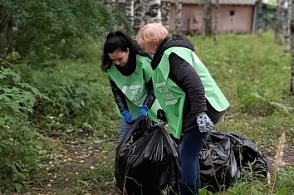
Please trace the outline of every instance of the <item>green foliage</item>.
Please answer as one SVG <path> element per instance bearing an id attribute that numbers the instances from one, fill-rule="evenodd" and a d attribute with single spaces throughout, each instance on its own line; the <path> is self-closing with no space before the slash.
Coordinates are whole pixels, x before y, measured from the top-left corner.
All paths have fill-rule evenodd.
<path id="1" fill-rule="evenodd" d="M 293 194 L 294 192 L 294 182 L 293 184 L 294 176 L 294 167 L 288 167 L 281 169 L 279 173 L 278 188 L 279 189 L 277 193 L 279 195 Z"/>
<path id="2" fill-rule="evenodd" d="M 5 37 L 3 40 L 6 40 L 3 48 L 14 48 L 23 57 L 30 57 L 30 61 L 38 61 L 46 59 L 67 58 L 73 56 L 77 47 L 82 46 L 87 38 L 91 38 L 97 41 L 107 32 L 118 27 L 122 23 L 124 23 L 124 19 L 118 15 L 120 11 L 116 10 L 112 13 L 109 13 L 102 1 L 88 0 L 51 0 L 47 1 L 39 0 L 34 1 L 22 0 L 2 0 L 0 8 L 3 19 L 0 24 L 4 26 L 1 30 Z M 13 49 L 0 50 L 0 56 L 9 54 Z M 12 32 L 12 27 L 15 30 Z"/>
<path id="3" fill-rule="evenodd" d="M 8 69 L 1 68 L 0 73 L 0 79 L 1 81 L 0 86 L 1 90 L 0 99 L 1 112 L 0 116 L 1 118 L 0 125 L 8 125 L 12 124 L 16 122 L 20 119 L 26 119 L 27 115 L 33 111 L 32 108 L 35 102 L 36 97 L 47 98 L 42 94 L 35 88 L 28 84 L 23 82 L 20 76 L 16 73 Z"/>
<path id="4" fill-rule="evenodd" d="M 29 113 L 33 113 L 33 106 L 37 97 L 45 97 L 37 89 L 26 83 L 24 83 L 19 75 L 9 69 L 2 69 L 0 71 L 0 172 L 1 170 L 0 179 L 0 186 L 14 186 L 17 191 L 21 190 L 24 181 L 33 179 L 32 173 L 37 173 L 40 169 L 42 165 L 40 152 L 43 148 L 42 139 L 35 129 L 31 127 L 27 120 Z"/>
<path id="5" fill-rule="evenodd" d="M 0 127 L 0 157 L 0 168 L 1 172 L 0 181 L 0 191 L 3 186 L 13 191 L 13 185 L 15 188 L 15 190 L 19 192 L 22 188 L 25 181 L 29 181 L 32 180 L 41 174 L 42 168 L 42 164 L 41 160 L 47 152 L 44 148 L 43 139 L 37 132 L 36 130 L 32 128 L 27 124 L 21 121 L 18 122 L 9 126 L 8 125 Z"/>
<path id="6" fill-rule="evenodd" d="M 112 136 L 113 131 L 117 131 L 115 123 L 116 123 L 117 116 L 115 110 L 114 99 L 104 73 L 100 72 L 98 66 L 96 71 L 92 64 L 87 64 L 75 63 L 67 61 L 60 61 L 40 71 L 33 71 L 29 66 L 22 64 L 20 72 L 26 72 L 27 81 L 39 89 L 43 93 L 50 99 L 38 99 L 34 106 L 34 112 L 30 115 L 30 119 L 41 129 L 45 129 L 45 134 L 58 131 L 64 134 L 69 133 L 74 131 L 81 132 L 85 130 L 89 130 L 97 136 Z M 59 71 L 59 75 L 55 73 Z"/>

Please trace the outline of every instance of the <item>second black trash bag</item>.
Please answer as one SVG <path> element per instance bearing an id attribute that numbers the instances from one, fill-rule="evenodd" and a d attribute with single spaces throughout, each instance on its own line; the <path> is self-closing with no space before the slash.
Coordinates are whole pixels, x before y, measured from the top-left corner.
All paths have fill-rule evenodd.
<path id="1" fill-rule="evenodd" d="M 201 187 L 213 192 L 221 191 L 225 189 L 235 182 L 240 176 L 240 172 L 237 164 L 233 148 L 232 149 L 232 144 L 228 135 L 224 133 L 211 132 L 206 141 L 199 155 L 200 169 L 201 183 Z"/>
<path id="2" fill-rule="evenodd" d="M 162 190 L 170 191 L 166 194 L 177 194 L 178 190 L 179 172 L 179 160 L 177 144 L 165 129 L 163 124 L 153 122 L 147 117 L 139 118 L 139 119 L 133 124 L 133 126 L 127 134 L 123 142 L 119 144 L 116 150 L 115 165 L 115 175 L 117 187 L 129 195 L 133 194 L 138 195 L 160 195 Z"/>
<path id="3" fill-rule="evenodd" d="M 251 141 L 247 138 L 235 133 L 215 132 L 211 132 L 205 144 L 200 153 L 199 157 L 201 173 L 201 181 L 202 187 L 210 191 L 215 192 L 224 190 L 231 186 L 236 180 L 249 173 L 257 177 L 262 178 L 266 178 L 268 171 L 268 166 L 266 161 L 256 145 Z"/>

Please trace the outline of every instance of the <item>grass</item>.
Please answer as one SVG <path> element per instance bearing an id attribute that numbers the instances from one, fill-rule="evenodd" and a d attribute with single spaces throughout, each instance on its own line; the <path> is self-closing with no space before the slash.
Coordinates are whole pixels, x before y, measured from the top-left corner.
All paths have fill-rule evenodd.
<path id="1" fill-rule="evenodd" d="M 283 53 L 283 47 L 274 44 L 274 37 L 272 32 L 266 32 L 262 36 L 250 35 L 220 35 L 218 45 L 214 44 L 212 38 L 188 37 L 195 44 L 196 53 L 210 71 L 216 81 L 230 102 L 230 106 L 223 119 L 217 126 L 217 130 L 221 131 L 238 133 L 248 138 L 257 144 L 263 155 L 274 157 L 281 133 L 285 132 L 286 146 L 292 146 L 294 139 L 294 111 L 294 97 L 289 96 L 291 58 L 289 53 Z M 91 105 L 93 110 L 98 110 L 99 117 L 103 119 L 101 125 L 93 130 L 94 140 L 92 147 L 98 147 L 89 158 L 83 166 L 77 162 L 80 174 L 71 176 L 72 183 L 67 183 L 64 188 L 50 188 L 44 184 L 41 192 L 52 194 L 115 194 L 114 169 L 114 156 L 118 135 L 117 118 L 112 117 L 114 110 L 114 100 L 111 94 L 106 75 L 100 71 L 99 64 L 100 53 L 92 52 L 100 46 L 86 47 L 91 50 L 89 60 L 83 61 L 77 60 L 73 61 L 69 60 L 53 62 L 54 66 L 38 70 L 34 69 L 28 72 L 36 81 L 50 74 L 59 77 L 70 78 L 90 84 L 96 87 L 100 95 L 95 106 Z M 246 195 L 250 194 L 263 195 L 267 194 L 270 187 L 266 182 L 249 178 L 238 182 L 228 190 L 216 194 L 223 195 Z M 273 194 L 293 194 L 294 184 L 293 186 L 294 172 L 293 167 L 284 167 L 279 170 L 276 180 L 276 187 Z M 60 166 L 57 172 L 61 174 L 60 179 L 66 179 L 70 170 L 64 165 Z M 31 187 L 26 189 L 27 194 L 39 193 L 38 188 Z M 76 144 L 84 144 L 89 145 L 89 140 L 77 139 Z M 55 149 L 56 154 L 52 154 L 52 158 L 61 154 Z M 87 169 L 90 164 L 96 165 L 94 169 Z M 63 148 L 64 139 L 57 146 Z M 203 189 L 200 194 L 211 194 Z M 47 182 L 51 180 L 45 177 L 42 181 Z"/>
<path id="2" fill-rule="evenodd" d="M 196 53 L 207 67 L 227 97 L 231 105 L 224 120 L 217 128 L 223 131 L 232 131 L 241 133 L 256 142 L 265 149 L 274 147 L 281 132 L 285 130 L 288 144 L 293 142 L 293 111 L 287 110 L 288 107 L 294 108 L 294 98 L 289 96 L 290 76 L 290 69 L 291 61 L 290 54 L 284 53 L 282 47 L 274 44 L 274 38 L 272 32 L 267 32 L 260 37 L 253 35 L 220 35 L 219 42 L 216 46 L 211 39 L 207 39 L 203 40 L 199 38 L 190 37 L 196 48 Z"/>

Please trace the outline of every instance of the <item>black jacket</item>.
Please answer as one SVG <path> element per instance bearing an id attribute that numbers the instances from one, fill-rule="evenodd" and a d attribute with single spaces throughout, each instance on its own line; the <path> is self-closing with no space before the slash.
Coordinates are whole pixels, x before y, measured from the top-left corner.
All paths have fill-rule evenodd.
<path id="1" fill-rule="evenodd" d="M 199 76 L 193 67 L 187 62 L 174 53 L 171 53 L 169 57 L 170 69 L 169 78 L 175 82 L 186 94 L 186 97 L 184 105 L 183 120 L 183 127 L 182 132 L 188 131 L 194 128 L 197 128 L 196 115 L 202 112 L 206 112 L 212 120 L 216 119 L 222 116 L 223 112 L 218 112 L 213 108 L 205 97 L 205 93 L 204 88 Z M 157 50 L 152 60 L 151 64 L 153 69 L 157 67 L 160 61 L 165 50 L 171 47 L 184 47 L 190 49 L 194 52 L 194 47 L 192 43 L 182 35 L 174 35 L 171 37 L 167 37 L 162 41 Z"/>

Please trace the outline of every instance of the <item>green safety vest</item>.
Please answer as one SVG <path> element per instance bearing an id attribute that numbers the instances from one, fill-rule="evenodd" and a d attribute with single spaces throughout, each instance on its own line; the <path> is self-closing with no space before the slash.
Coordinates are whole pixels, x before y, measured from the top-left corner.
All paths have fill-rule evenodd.
<path id="1" fill-rule="evenodd" d="M 205 94 L 206 98 L 214 108 L 218 111 L 222 111 L 228 108 L 229 103 L 214 80 L 211 76 L 208 70 L 192 50 L 182 47 L 171 47 L 165 51 L 160 62 L 155 70 L 152 77 L 155 95 L 164 111 L 165 111 L 168 122 L 169 125 L 175 138 L 180 138 L 182 131 L 182 123 L 183 111 L 185 100 L 186 93 L 174 82 L 168 77 L 170 70 L 169 59 L 169 55 L 173 52 L 190 64 L 195 69 L 199 76 L 204 86 Z"/>
<path id="2" fill-rule="evenodd" d="M 148 90 L 147 89 L 146 84 L 151 78 L 153 72 L 152 68 L 150 64 L 151 60 L 147 57 L 142 56 L 140 55 L 136 55 L 136 69 L 131 75 L 127 76 L 122 75 L 114 63 L 110 68 L 108 72 L 109 77 L 125 95 L 125 99 L 130 113 L 131 113 L 134 118 L 138 117 L 139 110 L 143 105 L 144 101 L 148 94 Z M 155 121 L 158 121 L 157 116 L 157 110 L 161 108 L 156 98 L 148 113 L 148 117 Z M 121 116 L 120 112 L 117 113 Z"/>

